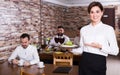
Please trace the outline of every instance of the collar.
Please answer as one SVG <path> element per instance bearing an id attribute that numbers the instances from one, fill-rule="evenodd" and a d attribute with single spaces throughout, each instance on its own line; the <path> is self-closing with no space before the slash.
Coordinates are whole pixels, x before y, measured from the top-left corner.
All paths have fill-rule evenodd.
<path id="1" fill-rule="evenodd" d="M 27 46 L 27 48 L 23 48 L 22 45 L 20 46 L 24 49 L 27 49 L 30 45 Z"/>
<path id="2" fill-rule="evenodd" d="M 64 34 L 61 36 L 56 35 L 55 37 L 58 38 L 64 38 L 66 36 Z"/>
<path id="3" fill-rule="evenodd" d="M 104 23 L 100 22 L 99 23 L 93 26 L 91 22 L 90 25 L 92 28 L 96 28 L 101 26 L 101 25 Z"/>

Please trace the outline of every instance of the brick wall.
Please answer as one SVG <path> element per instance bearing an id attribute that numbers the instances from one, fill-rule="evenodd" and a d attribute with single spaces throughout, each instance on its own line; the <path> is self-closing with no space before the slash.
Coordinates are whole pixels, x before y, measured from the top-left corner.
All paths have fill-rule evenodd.
<path id="1" fill-rule="evenodd" d="M 42 18 L 45 18 L 41 20 L 43 20 L 43 24 L 42 24 L 44 28 L 43 29 L 44 35 L 42 36 L 46 37 L 50 37 L 53 36 L 56 32 L 56 27 L 59 25 L 63 25 L 65 28 L 65 35 L 66 33 L 69 37 L 74 38 L 76 34 L 75 34 L 78 27 L 86 25 L 90 22 L 89 17 L 87 11 L 87 7 L 83 6 L 69 7 L 62 6 L 50 3 L 44 2 L 43 3 L 43 7 L 42 11 L 45 11 L 42 14 Z M 105 8 L 115 8 L 115 29 L 118 35 L 119 28 L 118 30 L 118 25 L 117 21 L 118 21 L 120 15 L 119 11 L 120 9 L 120 5 L 108 5 L 110 6 L 105 6 Z"/>
<path id="2" fill-rule="evenodd" d="M 89 20 L 88 15 L 86 11 L 87 11 L 87 8 L 85 7 L 67 7 L 54 4 L 45 2 L 43 2 L 42 7 L 42 11 L 41 9 L 42 13 L 41 12 L 42 17 L 41 15 L 42 21 L 41 19 L 42 23 L 41 30 L 43 33 L 41 33 L 41 37 L 43 35 L 44 37 L 40 39 L 42 39 L 48 37 L 52 37 L 55 33 L 56 35 L 56 30 L 57 26 L 61 25 L 65 27 L 65 34 L 72 38 L 74 37 L 76 32 L 74 31 L 76 31 L 78 27 L 85 25 L 89 23 Z M 68 32 L 71 31 L 71 33 Z"/>
<path id="3" fill-rule="evenodd" d="M 41 10 L 42 8 L 41 13 L 41 24 L 40 31 L 41 29 L 40 33 L 41 31 L 40 36 L 40 41 L 47 37 L 52 37 L 55 33 L 56 35 L 56 30 L 57 26 L 62 25 L 64 24 L 62 24 L 63 16 L 64 16 L 63 13 L 64 15 L 63 10 L 64 7 L 62 6 L 49 3 L 42 3 L 42 7 Z"/>
<path id="4" fill-rule="evenodd" d="M 31 36 L 31 43 L 35 42 L 40 44 L 44 42 L 44 38 L 48 37 L 52 37 L 55 33 L 56 35 L 56 30 L 57 26 L 62 25 L 65 27 L 65 34 L 72 38 L 75 36 L 76 30 L 79 26 L 83 26 L 89 23 L 90 22 L 88 16 L 87 11 L 87 7 L 80 7 L 82 6 L 76 7 L 67 7 L 50 3 L 47 3 L 43 2 L 40 6 L 40 4 L 39 0 L 2 0 L 0 3 L 0 57 L 5 56 L 9 56 L 14 49 L 19 43 L 19 36 L 23 33 L 25 32 L 30 34 Z M 116 27 L 117 31 L 119 31 L 117 23 L 118 19 L 120 19 L 120 14 L 118 10 L 120 10 L 120 5 L 115 5 L 117 6 L 112 6 L 116 8 L 116 19 L 115 17 Z M 110 6 L 106 6 L 109 8 Z"/>
<path id="5" fill-rule="evenodd" d="M 19 36 L 23 33 L 28 33 L 30 34 L 32 39 L 31 38 L 31 43 L 36 42 L 38 42 L 39 35 L 40 23 L 40 13 L 39 15 L 40 9 L 39 11 L 40 7 L 40 3 L 39 0 L 26 0 L 28 1 L 20 0 L 2 0 L 0 3 L 0 56 L 6 56 L 6 55 L 8 56 L 14 49 L 19 43 Z"/>

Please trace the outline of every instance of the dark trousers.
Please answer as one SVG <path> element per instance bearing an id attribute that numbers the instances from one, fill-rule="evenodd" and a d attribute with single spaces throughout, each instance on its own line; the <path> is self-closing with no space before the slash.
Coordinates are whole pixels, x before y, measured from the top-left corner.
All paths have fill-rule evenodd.
<path id="1" fill-rule="evenodd" d="M 101 55 L 94 54 L 85 52 L 82 53 L 84 54 L 82 54 L 79 66 L 79 75 L 106 75 L 106 57 Z"/>

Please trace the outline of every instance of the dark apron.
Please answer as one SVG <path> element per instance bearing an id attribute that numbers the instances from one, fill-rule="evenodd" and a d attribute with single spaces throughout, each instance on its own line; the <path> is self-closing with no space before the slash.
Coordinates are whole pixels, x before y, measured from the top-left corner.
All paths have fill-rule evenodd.
<path id="1" fill-rule="evenodd" d="M 83 53 L 80 60 L 79 69 L 79 75 L 106 75 L 106 57 L 101 55 L 94 54 L 85 52 L 83 52 Z"/>

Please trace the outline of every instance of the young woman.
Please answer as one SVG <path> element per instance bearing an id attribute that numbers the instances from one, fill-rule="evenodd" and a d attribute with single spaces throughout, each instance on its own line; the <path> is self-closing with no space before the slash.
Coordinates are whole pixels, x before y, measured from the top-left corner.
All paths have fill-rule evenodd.
<path id="1" fill-rule="evenodd" d="M 106 75 L 106 58 L 108 55 L 109 54 L 116 55 L 120 52 L 119 51 L 116 38 L 114 30 L 110 25 L 105 24 L 101 22 L 101 20 L 103 13 L 104 10 L 102 4 L 99 2 L 92 2 L 88 7 L 88 11 L 91 21 L 92 22 L 88 25 L 83 27 L 82 28 L 80 32 L 81 35 L 80 46 L 83 51 L 83 53 L 80 60 L 79 71 L 79 75 Z"/>

